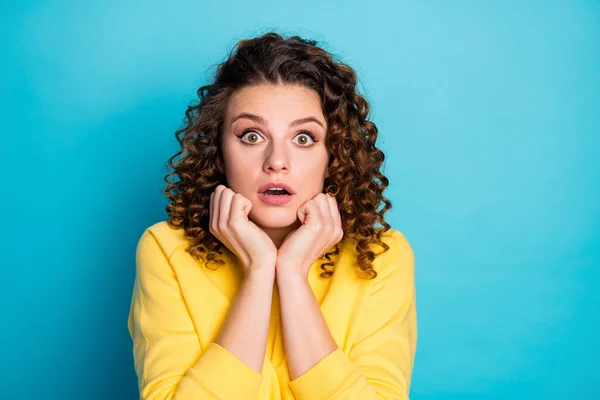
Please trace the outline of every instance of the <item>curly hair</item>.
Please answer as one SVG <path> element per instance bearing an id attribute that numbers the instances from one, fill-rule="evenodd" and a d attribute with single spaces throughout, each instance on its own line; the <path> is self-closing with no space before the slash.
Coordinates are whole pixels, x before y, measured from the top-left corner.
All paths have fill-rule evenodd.
<path id="1" fill-rule="evenodd" d="M 326 145 L 331 155 L 328 165 L 328 175 L 324 183 L 324 192 L 336 196 L 345 238 L 354 241 L 357 254 L 358 276 L 363 279 L 373 279 L 378 275 L 371 265 L 376 256 L 388 250 L 389 246 L 381 240 L 382 234 L 391 228 L 382 215 L 391 208 L 391 202 L 382 195 L 389 182 L 380 170 L 385 154 L 375 146 L 378 133 L 376 125 L 368 119 L 369 107 L 367 100 L 356 91 L 357 77 L 353 69 L 345 64 L 334 60 L 331 54 L 316 45 L 316 41 L 295 36 L 285 39 L 277 33 L 269 32 L 259 37 L 240 40 L 231 51 L 227 60 L 218 64 L 213 83 L 200 87 L 197 91 L 199 103 L 188 106 L 184 120 L 185 126 L 174 133 L 181 149 L 167 161 L 170 172 L 163 178 L 167 184 L 165 192 L 170 202 L 166 207 L 169 227 L 184 230 L 186 236 L 192 240 L 187 250 L 196 260 L 204 259 L 208 268 L 210 263 L 225 264 L 217 256 L 224 246 L 209 230 L 210 212 L 209 208 L 210 196 L 219 184 L 227 185 L 220 145 L 220 137 L 229 100 L 236 91 L 247 86 L 262 84 L 279 84 L 300 85 L 314 90 L 319 96 L 328 127 Z M 328 278 L 334 273 L 325 267 L 335 265 L 331 257 L 339 254 L 339 244 L 321 258 L 328 260 L 321 265 L 321 277 Z M 383 247 L 383 252 L 375 254 L 371 248 L 371 243 Z M 377 222 L 383 227 L 374 228 Z"/>

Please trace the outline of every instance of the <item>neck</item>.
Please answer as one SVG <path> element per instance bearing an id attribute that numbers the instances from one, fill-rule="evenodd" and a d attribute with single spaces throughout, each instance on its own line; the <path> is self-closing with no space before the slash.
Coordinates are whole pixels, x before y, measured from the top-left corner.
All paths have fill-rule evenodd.
<path id="1" fill-rule="evenodd" d="M 299 220 L 296 220 L 296 222 L 289 226 L 283 227 L 274 227 L 276 228 L 269 227 L 265 227 L 258 225 L 260 229 L 261 229 L 268 235 L 275 245 L 278 250 L 283 243 L 287 235 L 291 233 L 294 230 L 300 227 L 301 224 Z"/>

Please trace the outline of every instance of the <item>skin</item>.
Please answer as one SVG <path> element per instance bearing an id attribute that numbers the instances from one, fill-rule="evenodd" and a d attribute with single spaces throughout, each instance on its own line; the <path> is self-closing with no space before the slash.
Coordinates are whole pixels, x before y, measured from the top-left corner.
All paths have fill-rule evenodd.
<path id="1" fill-rule="evenodd" d="M 318 93 L 303 87 L 276 85 L 259 85 L 241 89 L 232 96 L 226 115 L 221 144 L 228 186 L 233 191 L 242 195 L 253 204 L 248 217 L 269 236 L 278 249 L 289 232 L 301 225 L 296 215 L 299 208 L 306 202 L 322 192 L 329 156 L 325 143 L 327 123 L 322 112 Z M 273 181 L 282 182 L 290 186 L 295 192 L 293 200 L 284 206 L 273 206 L 265 204 L 260 200 L 257 192 L 260 186 Z M 232 125 L 231 120 L 242 113 L 250 113 L 262 117 L 267 124 L 262 124 L 247 118 L 237 119 Z M 292 121 L 310 116 L 316 117 L 322 126 L 312 121 L 293 127 L 289 126 Z M 242 139 L 236 137 L 246 129 L 254 129 Z M 305 133 L 300 134 L 301 131 L 308 131 L 314 135 L 316 143 Z M 302 148 L 301 144 L 311 144 Z"/>
<path id="2" fill-rule="evenodd" d="M 246 269 L 246 278 L 232 305 L 222 330 L 216 342 L 230 351 L 257 371 L 261 373 L 267 339 L 273 285 L 274 281 L 279 291 L 285 349 L 292 380 L 297 378 L 337 348 L 308 282 L 308 273 L 312 264 L 343 237 L 340 217 L 335 198 L 322 193 L 329 157 L 325 142 L 327 127 L 318 94 L 310 89 L 298 86 L 264 84 L 243 88 L 234 94 L 228 106 L 221 142 L 228 187 L 220 185 L 211 196 L 211 232 L 238 256 Z M 275 206 L 266 204 L 259 198 L 258 187 L 270 182 L 282 182 L 291 187 L 295 194 L 290 202 L 285 205 Z M 245 117 L 235 119 L 243 113 L 253 114 L 262 118 L 261 122 Z M 292 126 L 291 122 L 313 116 L 316 120 Z M 310 132 L 314 139 L 304 131 Z"/>

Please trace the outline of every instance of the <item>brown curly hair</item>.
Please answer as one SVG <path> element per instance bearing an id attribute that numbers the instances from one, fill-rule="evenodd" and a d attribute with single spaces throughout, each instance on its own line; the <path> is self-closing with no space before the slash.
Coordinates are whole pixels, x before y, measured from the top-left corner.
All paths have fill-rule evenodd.
<path id="1" fill-rule="evenodd" d="M 314 90 L 320 97 L 323 111 L 328 127 L 326 145 L 331 155 L 328 166 L 328 175 L 324 183 L 324 191 L 336 197 L 341 218 L 344 237 L 356 241 L 358 276 L 364 279 L 374 279 L 378 273 L 371 267 L 376 255 L 369 244 L 377 244 L 387 251 L 389 246 L 381 240 L 381 235 L 391 228 L 382 215 L 391 208 L 391 202 L 382 195 L 390 183 L 380 170 L 385 154 L 375 146 L 378 132 L 375 124 L 368 120 L 369 106 L 367 100 L 356 91 L 357 77 L 353 69 L 345 64 L 334 60 L 331 54 L 316 45 L 316 41 L 293 36 L 286 39 L 273 31 L 256 38 L 241 40 L 232 50 L 227 60 L 217 66 L 214 83 L 200 87 L 197 91 L 199 102 L 186 108 L 184 127 L 176 131 L 175 135 L 181 149 L 168 160 L 168 167 L 173 170 L 163 178 L 167 184 L 165 192 L 170 202 L 166 208 L 169 226 L 175 229 L 183 229 L 191 243 L 187 250 L 196 260 L 206 257 L 205 261 L 223 264 L 222 260 L 215 258 L 221 252 L 223 244 L 209 231 L 210 196 L 219 184 L 227 185 L 220 145 L 220 137 L 228 104 L 234 92 L 246 86 L 261 84 L 281 84 L 300 85 Z M 339 255 L 339 244 L 323 256 L 328 261 L 321 265 L 321 277 L 329 277 L 334 273 L 325 266 L 335 266 L 330 256 Z M 380 223 L 383 227 L 375 229 L 375 223 Z M 383 209 L 376 211 L 383 201 Z"/>

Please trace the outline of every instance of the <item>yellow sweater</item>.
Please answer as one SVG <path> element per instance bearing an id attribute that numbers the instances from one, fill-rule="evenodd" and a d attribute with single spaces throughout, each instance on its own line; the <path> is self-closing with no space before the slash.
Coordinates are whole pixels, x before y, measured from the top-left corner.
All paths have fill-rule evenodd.
<path id="1" fill-rule="evenodd" d="M 262 373 L 258 373 L 227 350 L 214 342 L 227 315 L 229 306 L 241 283 L 244 273 L 234 254 L 225 249 L 222 256 L 225 263 L 212 272 L 185 251 L 187 242 L 182 230 L 172 230 L 164 220 L 148 228 L 139 239 L 136 257 L 137 268 L 128 325 L 133 342 L 133 352 L 141 399 L 232 399 L 304 399 L 308 400 L 353 399 L 408 399 L 408 395 L 417 341 L 416 303 L 414 281 L 414 256 L 410 244 L 398 230 L 388 230 L 383 239 L 391 248 L 375 259 L 373 266 L 378 273 L 377 279 L 365 280 L 356 276 L 355 242 L 347 240 L 340 241 L 340 252 L 331 278 L 319 277 L 321 260 L 315 261 L 309 272 L 309 282 L 333 337 L 339 347 L 303 374 L 291 381 L 284 350 L 277 284 L 274 285 L 269 333 Z M 373 251 L 380 252 L 380 246 L 373 246 Z"/>

